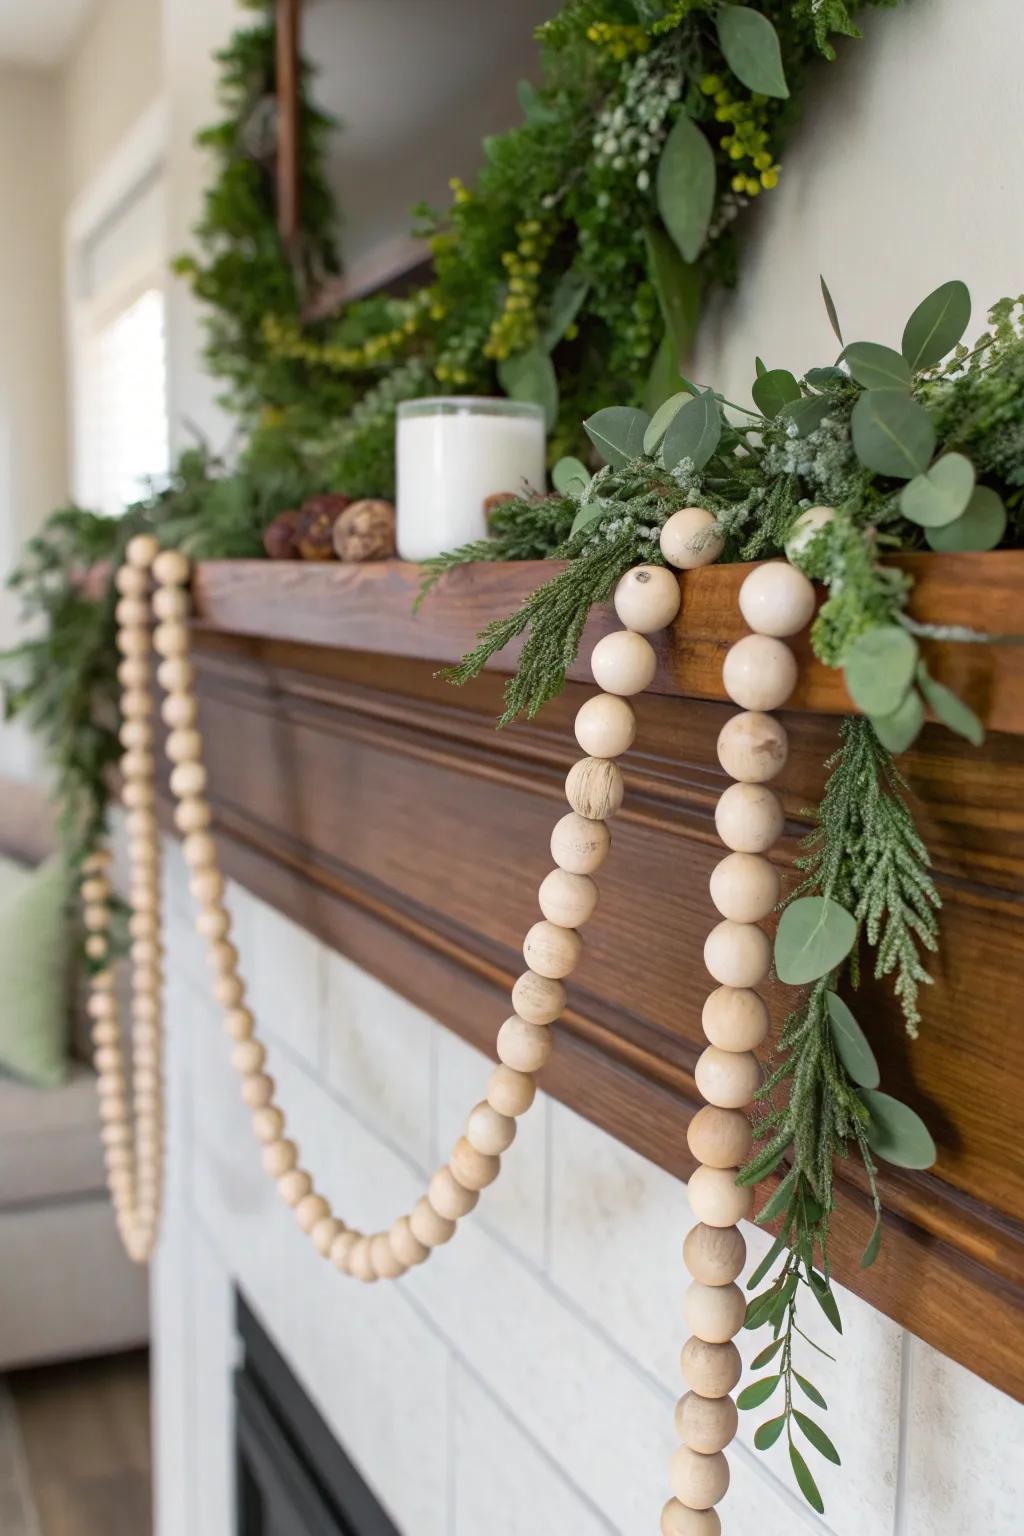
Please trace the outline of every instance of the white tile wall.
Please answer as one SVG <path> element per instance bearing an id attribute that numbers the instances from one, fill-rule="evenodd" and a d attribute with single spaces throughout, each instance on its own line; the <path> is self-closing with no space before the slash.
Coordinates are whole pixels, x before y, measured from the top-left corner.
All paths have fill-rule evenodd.
<path id="1" fill-rule="evenodd" d="M 158 1536 L 220 1536 L 232 1528 L 229 1375 L 233 1357 L 231 1288 L 239 1283 L 400 1528 L 425 1536 L 652 1536 L 664 1498 L 683 1329 L 681 1242 L 689 1217 L 684 1187 L 565 1108 L 539 1096 L 505 1159 L 503 1173 L 452 1242 L 396 1286 L 359 1287 L 318 1260 L 262 1173 L 202 964 L 187 926 L 181 861 L 168 857 L 172 1199 L 155 1285 Z M 732 1456 L 732 1486 L 720 1508 L 726 1536 L 958 1536 L 967 1529 L 1016 1536 L 1024 1497 L 1024 1411 L 848 1294 L 841 1297 L 844 1336 L 813 1320 L 813 1333 L 838 1359 L 831 1365 L 805 1347 L 808 1373 L 831 1402 L 824 1422 L 844 1457 L 841 1472 L 808 1452 L 826 1502 L 827 1520 L 819 1521 L 794 1493 L 783 1454 L 761 1456 L 749 1447 L 753 1429 L 768 1410 L 745 1419 Z M 380 1228 L 410 1204 L 483 1090 L 488 1065 L 481 1055 L 250 897 L 233 889 L 238 940 L 289 1123 L 321 1188 L 352 1223 Z M 764 1235 L 750 1231 L 751 1264 L 764 1252 Z"/>

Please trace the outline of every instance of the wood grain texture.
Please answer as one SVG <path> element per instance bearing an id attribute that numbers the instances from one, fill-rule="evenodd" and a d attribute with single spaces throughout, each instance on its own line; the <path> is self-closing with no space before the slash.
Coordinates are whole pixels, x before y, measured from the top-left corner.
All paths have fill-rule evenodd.
<path id="1" fill-rule="evenodd" d="M 194 586 L 199 617 L 219 631 L 450 663 L 464 656 L 487 621 L 512 612 L 530 592 L 564 568 L 557 561 L 483 564 L 449 573 L 414 615 L 412 605 L 419 581 L 418 567 L 397 561 L 365 565 L 211 561 L 197 570 Z M 915 578 L 910 613 L 923 624 L 967 625 L 988 636 L 1023 636 L 1024 551 L 1000 551 L 985 555 L 908 555 L 893 562 Z M 680 577 L 684 602 L 672 630 L 654 638 L 659 664 L 652 692 L 673 696 L 723 700 L 720 665 L 729 646 L 747 632 L 737 606 L 737 591 L 752 565 L 732 564 L 702 568 Z M 975 644 L 923 641 L 923 650 L 934 677 L 958 691 L 993 730 L 1024 734 L 1024 644 Z M 853 708 L 840 673 L 816 661 L 805 637 L 795 643 L 801 674 L 791 705 L 826 714 L 849 714 Z M 588 655 L 595 640 L 619 625 L 609 606 L 594 611 L 570 677 L 589 680 Z M 512 645 L 492 660 L 493 670 L 511 671 L 520 646 Z"/>
<path id="2" fill-rule="evenodd" d="M 341 566 L 317 572 L 318 588 L 303 568 L 215 566 L 200 571 L 201 606 L 207 621 L 260 590 L 260 622 L 287 638 L 199 632 L 200 711 L 221 853 L 228 873 L 490 1054 L 521 959 L 522 936 L 536 917 L 535 889 L 551 866 L 547 839 L 564 807 L 563 777 L 575 757 L 571 717 L 589 690 L 573 683 L 538 722 L 493 730 L 503 679 L 492 673 L 457 691 L 436 677 L 432 661 L 335 646 L 322 638 L 330 630 L 372 642 L 381 624 Z M 1024 972 L 1023 743 L 1011 734 L 993 734 L 980 753 L 930 725 L 904 763 L 916 815 L 934 856 L 943 902 L 943 944 L 919 1042 L 906 1040 L 885 985 L 866 981 L 856 1010 L 882 1062 L 883 1086 L 920 1109 L 935 1132 L 941 1158 L 929 1174 L 884 1171 L 886 1234 L 882 1260 L 868 1272 L 857 1266 L 872 1220 L 862 1182 L 842 1167 L 842 1213 L 834 1228 L 837 1273 L 843 1282 L 944 1351 L 1024 1398 L 1024 1130 L 1017 1087 L 1024 1072 L 1024 1040 L 1012 1022 Z M 733 707 L 715 699 L 647 695 L 638 699 L 638 746 L 623 759 L 627 801 L 613 824 L 613 850 L 599 877 L 601 895 L 543 1084 L 550 1092 L 682 1178 L 691 1171 L 684 1127 L 699 1104 L 692 1073 L 702 1042 L 700 1011 L 708 985 L 700 957 L 715 916 L 707 896 L 707 875 L 720 854 L 712 810 L 724 784 L 714 740 Z M 776 856 L 788 881 L 806 806 L 818 799 L 838 724 L 826 709 L 785 711 L 793 749 L 781 784 L 788 830 Z M 402 591 L 403 569 L 378 567 L 367 585 L 380 593 Z M 777 987 L 768 994 L 777 1026 L 793 996 Z M 319 644 L 287 637 L 296 629 L 319 631 Z M 691 618 L 701 586 L 687 582 Z"/>

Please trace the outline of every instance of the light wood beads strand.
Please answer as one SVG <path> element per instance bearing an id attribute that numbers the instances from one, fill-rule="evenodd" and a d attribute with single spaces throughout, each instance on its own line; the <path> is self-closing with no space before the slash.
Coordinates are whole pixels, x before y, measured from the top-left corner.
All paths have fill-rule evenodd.
<path id="1" fill-rule="evenodd" d="M 524 943 L 525 970 L 512 989 L 513 1012 L 497 1033 L 498 1058 L 483 1099 L 470 1111 L 463 1134 L 413 1210 L 397 1219 L 387 1231 L 363 1234 L 338 1218 L 306 1169 L 278 1104 L 240 974 L 210 822 L 187 627 L 189 562 L 177 552 L 159 550 L 155 540 L 142 535 L 129 545 L 128 562 L 119 575 L 119 644 L 126 658 L 121 681 L 125 690 L 126 787 L 133 858 L 146 877 L 133 878 L 133 959 L 142 967 L 146 987 L 158 983 L 159 917 L 155 883 L 158 861 L 148 663 L 148 594 L 150 566 L 155 581 L 153 646 L 162 659 L 156 673 L 165 696 L 160 710 L 169 732 L 170 783 L 200 934 L 206 940 L 217 999 L 233 1046 L 231 1055 L 262 1151 L 263 1166 L 318 1251 L 342 1272 L 366 1282 L 399 1277 L 447 1241 L 499 1172 L 501 1157 L 515 1139 L 517 1118 L 532 1105 L 536 1075 L 551 1054 L 551 1027 L 566 1005 L 564 981 L 581 958 L 580 927 L 596 909 L 597 888 L 591 876 L 606 858 L 611 841 L 606 821 L 622 803 L 622 778 L 615 759 L 631 745 L 636 727 L 628 696 L 641 690 L 654 674 L 654 653 L 643 634 L 670 621 L 679 607 L 678 581 L 661 567 L 638 567 L 616 596 L 620 608 L 629 585 L 629 628 L 604 639 L 595 651 L 594 670 L 609 677 L 608 690 L 589 700 L 579 712 L 575 731 L 587 755 L 570 771 L 565 787 L 571 809 L 554 827 L 551 840 L 553 867 L 539 890 L 542 919 L 530 928 Z"/>
<path id="2" fill-rule="evenodd" d="M 740 1379 L 740 1358 L 732 1339 L 743 1326 L 746 1299 L 736 1282 L 746 1261 L 745 1241 L 736 1224 L 751 1213 L 752 1191 L 736 1185 L 736 1176 L 751 1152 L 752 1133 L 744 1110 L 760 1085 L 760 1067 L 754 1052 L 768 1034 L 768 1012 L 756 989 L 767 976 L 771 961 L 770 941 L 758 925 L 773 910 L 779 895 L 778 874 L 766 856 L 783 830 L 782 804 L 766 785 L 785 765 L 788 744 L 785 730 L 768 712 L 784 704 L 796 681 L 796 661 L 784 640 L 806 626 L 816 605 L 811 582 L 787 562 L 763 564 L 745 579 L 739 594 L 740 610 L 753 632 L 732 646 L 722 667 L 726 693 L 744 710 L 725 723 L 718 739 L 718 760 L 734 782 L 723 792 L 716 810 L 716 828 L 728 851 L 709 879 L 711 899 L 722 919 L 707 936 L 704 963 L 717 986 L 705 1003 L 702 1022 L 708 1041 L 694 1072 L 705 1105 L 690 1122 L 687 1141 L 698 1165 L 689 1183 L 690 1206 L 699 1220 L 684 1242 L 684 1262 L 693 1279 L 684 1297 L 683 1316 L 692 1332 L 682 1351 L 681 1368 L 689 1390 L 677 1403 L 676 1426 L 681 1443 L 669 1469 L 673 1496 L 662 1511 L 662 1536 L 718 1536 L 722 1524 L 714 1508 L 729 1488 L 729 1466 L 723 1452 L 737 1431 L 737 1412 L 730 1394 Z"/>

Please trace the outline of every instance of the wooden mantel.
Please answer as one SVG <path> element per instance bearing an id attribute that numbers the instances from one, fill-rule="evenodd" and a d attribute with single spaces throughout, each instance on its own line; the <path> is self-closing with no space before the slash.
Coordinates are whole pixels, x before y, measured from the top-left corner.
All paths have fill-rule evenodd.
<path id="1" fill-rule="evenodd" d="M 494 731 L 509 654 L 475 684 L 455 691 L 434 674 L 466 650 L 484 621 L 509 611 L 553 568 L 549 565 L 483 565 L 454 574 L 412 615 L 416 571 L 397 562 L 367 567 L 229 562 L 200 566 L 195 579 L 200 716 L 222 856 L 228 873 L 490 1054 L 521 961 L 521 937 L 536 917 L 534 890 L 549 867 L 549 829 L 564 807 L 562 779 L 577 753 L 570 722 L 587 689 L 585 665 L 537 721 Z M 1024 1035 L 1017 1018 L 1024 977 L 1024 646 L 925 642 L 930 669 L 973 703 L 992 733 L 979 751 L 931 725 L 902 763 L 943 896 L 943 939 L 919 1041 L 906 1039 L 885 985 L 866 981 L 856 1010 L 881 1060 L 883 1086 L 921 1110 L 937 1137 L 940 1161 L 930 1173 L 884 1172 L 886 1232 L 881 1259 L 868 1272 L 857 1267 L 872 1221 L 861 1181 L 848 1169 L 833 1241 L 838 1278 L 912 1330 L 1004 1389 L 1024 1399 Z M 638 745 L 625 760 L 627 792 L 566 1014 L 542 1085 L 550 1092 L 682 1178 L 691 1170 L 684 1129 L 698 1102 L 692 1071 L 701 1047 L 700 1010 L 707 985 L 700 954 L 715 917 L 706 888 L 719 849 L 712 810 L 724 783 L 714 746 L 729 709 L 720 688 L 720 658 L 743 629 L 734 598 L 745 568 L 725 565 L 685 576 L 681 619 L 662 645 L 654 690 L 638 701 Z M 922 623 L 963 624 L 1004 636 L 1024 630 L 1024 551 L 988 555 L 909 557 L 916 579 L 913 612 Z M 793 746 L 780 789 L 789 819 L 777 860 L 789 871 L 847 702 L 841 679 L 805 655 L 800 687 L 784 716 Z M 582 654 L 614 617 L 595 613 Z M 784 988 L 768 989 L 776 1022 L 788 1007 Z"/>

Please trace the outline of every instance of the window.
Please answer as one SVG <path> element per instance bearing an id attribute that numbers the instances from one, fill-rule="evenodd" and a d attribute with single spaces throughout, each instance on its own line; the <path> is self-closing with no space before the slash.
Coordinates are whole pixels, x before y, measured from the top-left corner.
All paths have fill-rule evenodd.
<path id="1" fill-rule="evenodd" d="M 85 384 L 95 397 L 92 403 L 92 481 L 90 503 L 95 510 L 115 515 L 138 496 L 149 480 L 165 477 L 169 467 L 165 353 L 165 305 L 162 291 L 150 286 L 97 330 Z"/>

